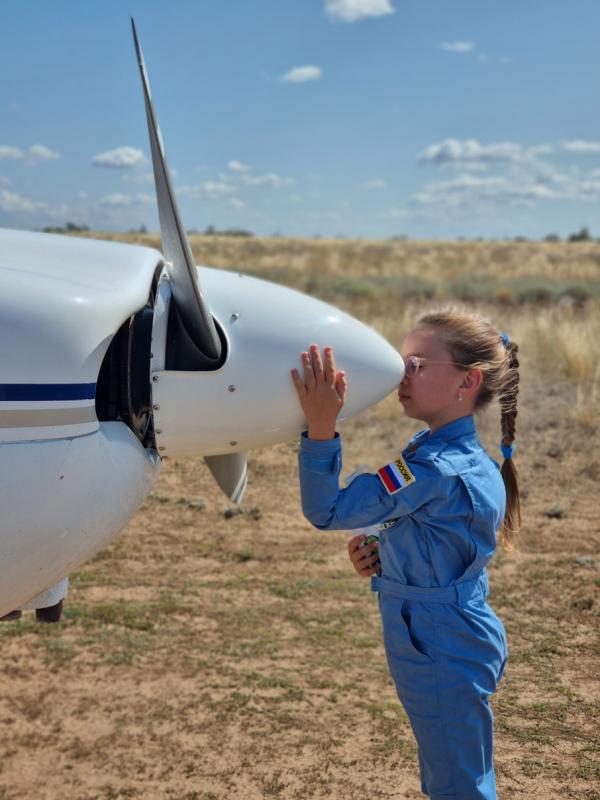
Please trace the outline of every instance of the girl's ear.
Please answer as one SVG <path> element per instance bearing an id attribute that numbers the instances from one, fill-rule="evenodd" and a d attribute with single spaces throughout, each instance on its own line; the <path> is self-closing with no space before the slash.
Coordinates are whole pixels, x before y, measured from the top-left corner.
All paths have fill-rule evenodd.
<path id="1" fill-rule="evenodd" d="M 467 372 L 464 377 L 461 388 L 468 390 L 475 391 L 479 389 L 482 383 L 483 379 L 483 372 L 479 369 L 475 369 Z"/>

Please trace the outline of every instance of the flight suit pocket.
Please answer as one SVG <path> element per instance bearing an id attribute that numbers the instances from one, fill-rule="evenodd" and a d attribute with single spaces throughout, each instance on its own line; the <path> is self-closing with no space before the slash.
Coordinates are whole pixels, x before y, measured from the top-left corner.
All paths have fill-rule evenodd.
<path id="1" fill-rule="evenodd" d="M 432 664 L 434 659 L 427 651 L 425 644 L 416 632 L 411 607 L 411 601 L 380 595 L 380 609 L 383 623 L 384 643 L 388 659 L 392 661 L 425 663 Z"/>

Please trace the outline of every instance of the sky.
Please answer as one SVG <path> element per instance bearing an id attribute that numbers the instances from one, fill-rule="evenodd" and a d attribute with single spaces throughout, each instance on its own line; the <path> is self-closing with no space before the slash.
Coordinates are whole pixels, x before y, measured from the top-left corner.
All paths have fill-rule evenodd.
<path id="1" fill-rule="evenodd" d="M 229 0 L 1 0 L 0 17 L 0 226 L 32 230 L 68 222 L 100 230 L 159 229 L 142 93 L 130 29 L 130 15 L 135 18 L 184 228 L 244 229 L 259 235 L 442 239 L 565 236 L 585 226 L 600 237 L 600 2 L 594 0 Z"/>

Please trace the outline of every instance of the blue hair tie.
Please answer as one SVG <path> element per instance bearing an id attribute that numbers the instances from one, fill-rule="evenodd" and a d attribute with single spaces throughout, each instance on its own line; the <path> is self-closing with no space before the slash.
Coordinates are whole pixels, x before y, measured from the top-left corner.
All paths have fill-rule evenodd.
<path id="1" fill-rule="evenodd" d="M 509 335 L 505 332 L 501 333 L 501 338 L 505 348 L 508 348 L 509 342 L 510 344 L 510 339 Z"/>
<path id="2" fill-rule="evenodd" d="M 514 445 L 505 445 L 502 441 L 501 444 L 501 450 L 504 458 L 507 459 L 511 459 L 513 454 Z"/>

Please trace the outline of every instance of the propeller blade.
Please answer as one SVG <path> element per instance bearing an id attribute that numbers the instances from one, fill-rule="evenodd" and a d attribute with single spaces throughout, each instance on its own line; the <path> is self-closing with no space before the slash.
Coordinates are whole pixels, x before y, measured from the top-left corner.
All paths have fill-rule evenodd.
<path id="1" fill-rule="evenodd" d="M 196 269 L 177 206 L 164 153 L 163 143 L 152 102 L 145 65 L 133 18 L 131 22 L 138 63 L 143 87 L 153 166 L 163 249 L 172 286 L 173 297 L 184 328 L 194 344 L 208 361 L 218 362 L 221 355 L 221 342 L 210 313 L 201 292 Z"/>
<path id="2" fill-rule="evenodd" d="M 205 461 L 219 486 L 233 503 L 239 504 L 243 497 L 247 483 L 247 462 L 245 453 L 231 453 L 222 455 L 206 456 Z"/>

